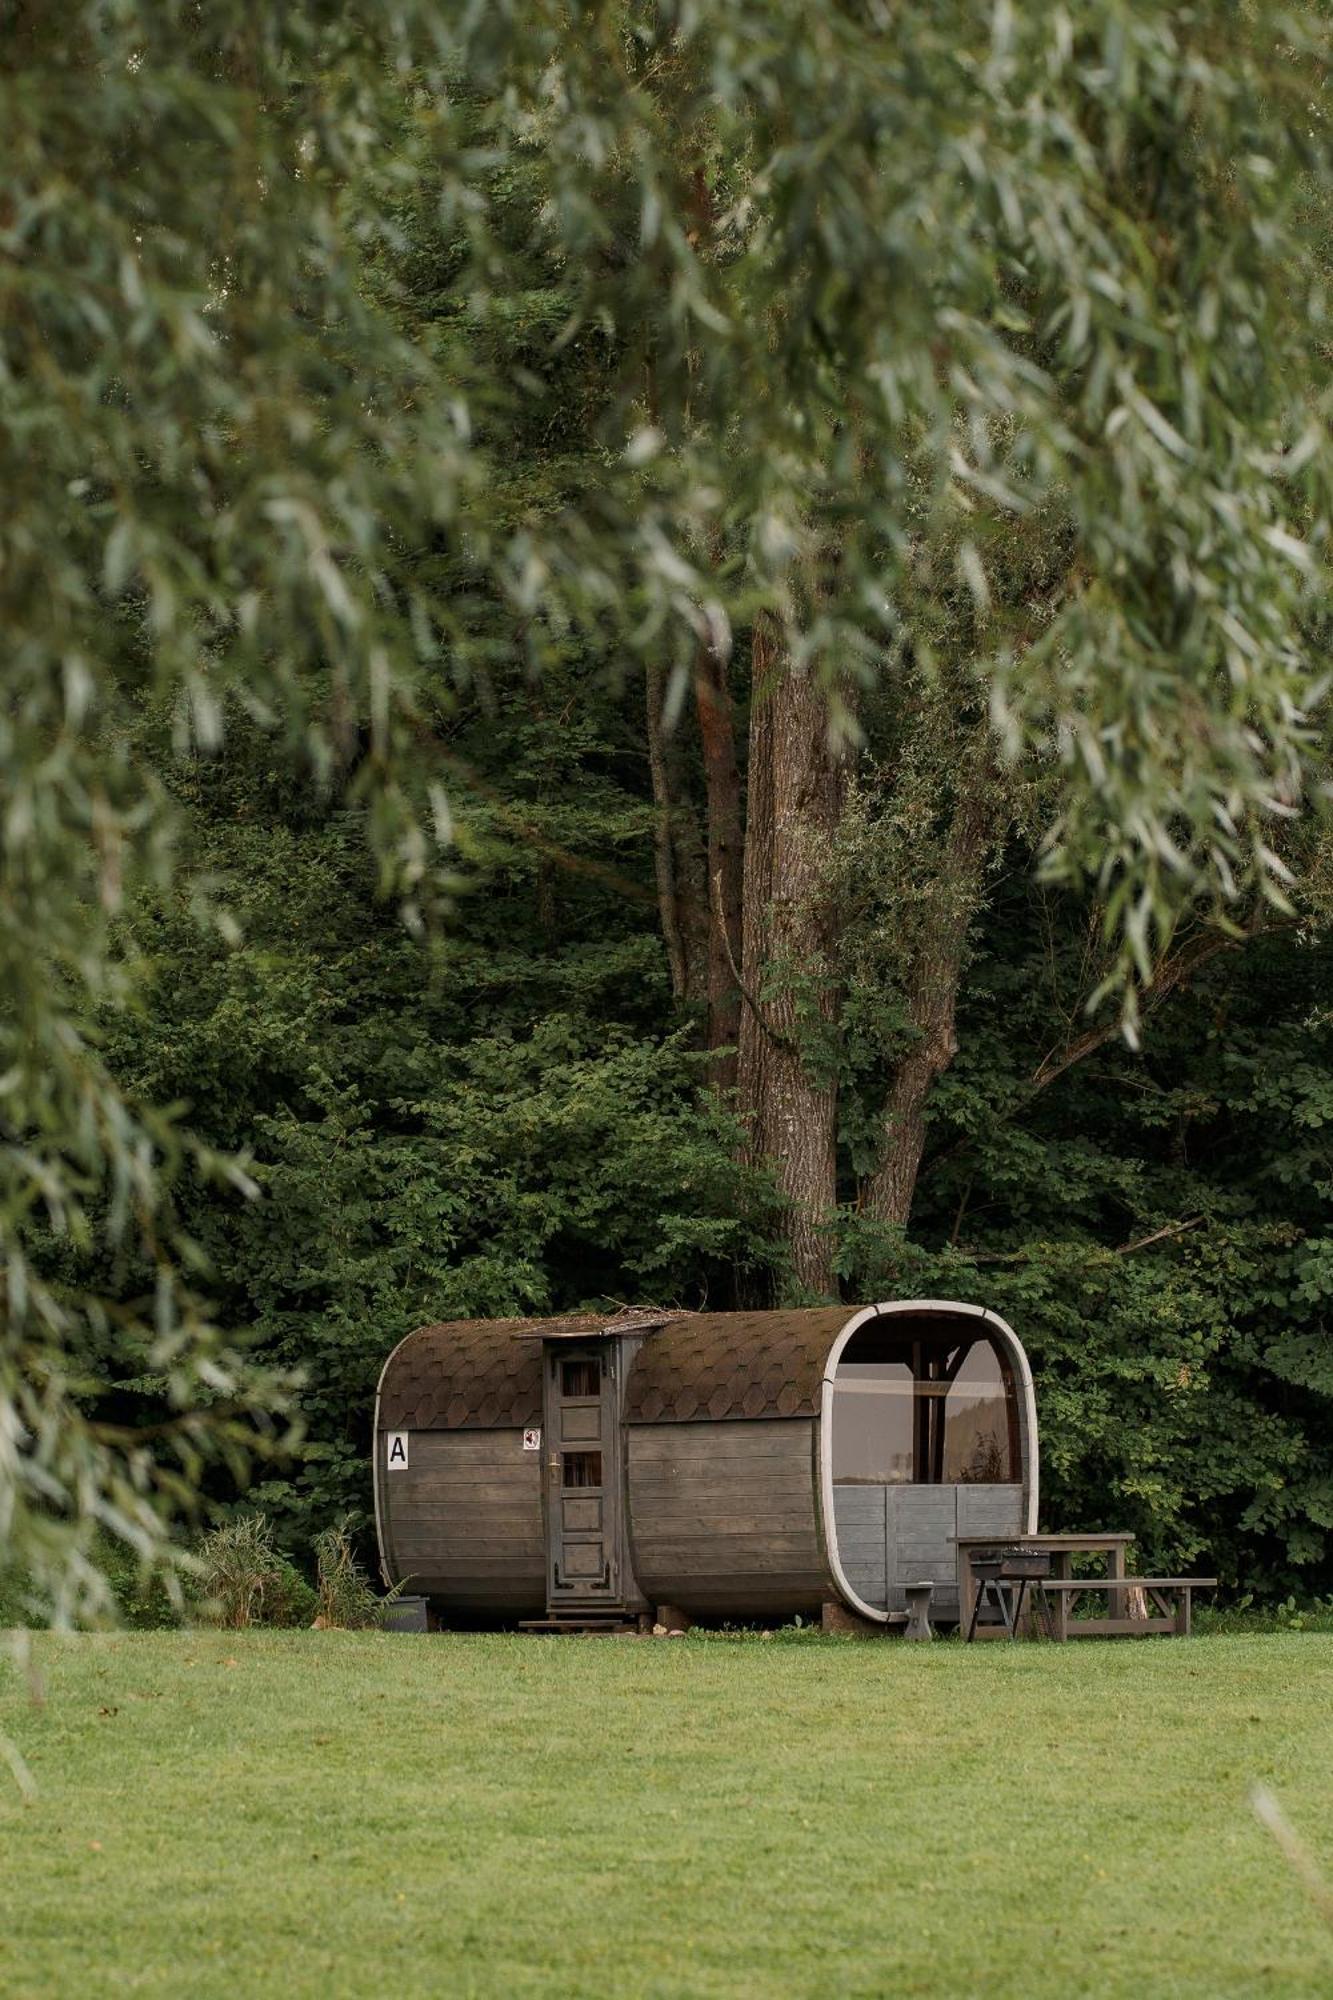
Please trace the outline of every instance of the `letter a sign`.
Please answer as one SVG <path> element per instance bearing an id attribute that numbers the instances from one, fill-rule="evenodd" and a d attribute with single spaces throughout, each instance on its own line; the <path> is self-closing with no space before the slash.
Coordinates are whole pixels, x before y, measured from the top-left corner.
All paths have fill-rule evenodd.
<path id="1" fill-rule="evenodd" d="M 408 1469 L 408 1433 L 404 1431 L 387 1433 L 387 1443 L 386 1464 L 388 1471 Z"/>

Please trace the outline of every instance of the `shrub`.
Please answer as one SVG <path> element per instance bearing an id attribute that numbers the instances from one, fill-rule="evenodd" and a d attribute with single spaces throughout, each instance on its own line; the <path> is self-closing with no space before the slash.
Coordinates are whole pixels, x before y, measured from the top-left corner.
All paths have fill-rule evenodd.
<path id="1" fill-rule="evenodd" d="M 315 1541 L 320 1616 L 331 1626 L 353 1629 L 362 1629 L 381 1623 L 384 1602 L 373 1589 L 357 1556 L 348 1523 L 344 1521 L 322 1532 Z"/>
<path id="2" fill-rule="evenodd" d="M 116 1618 L 131 1630 L 158 1630 L 177 1628 L 182 1622 L 183 1607 L 177 1590 L 174 1595 L 160 1569 L 145 1572 L 136 1556 L 124 1543 L 107 1536 L 100 1541 L 97 1559 L 114 1595 Z"/>
<path id="3" fill-rule="evenodd" d="M 96 1537 L 89 1556 L 111 1592 L 101 1615 L 94 1618 L 86 1601 L 81 1610 L 85 1621 L 137 1630 L 160 1630 L 180 1627 L 184 1607 L 173 1568 L 170 1578 L 161 1566 L 145 1566 L 133 1550 L 107 1532 Z M 0 1631 L 12 1628 L 45 1629 L 52 1623 L 53 1605 L 25 1568 L 0 1564 Z"/>
<path id="4" fill-rule="evenodd" d="M 309 1623 L 317 1604 L 316 1596 L 288 1556 L 276 1547 L 267 1517 L 261 1512 L 223 1524 L 204 1537 L 199 1550 L 201 1596 L 219 1622 L 234 1629 L 256 1624 L 287 1626 Z"/>

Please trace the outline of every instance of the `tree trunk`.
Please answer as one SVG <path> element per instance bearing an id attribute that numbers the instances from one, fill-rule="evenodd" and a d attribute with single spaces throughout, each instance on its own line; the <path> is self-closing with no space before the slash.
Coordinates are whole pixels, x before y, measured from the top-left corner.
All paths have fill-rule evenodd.
<path id="1" fill-rule="evenodd" d="M 926 917 L 920 943 L 912 963 L 907 1011 L 915 1039 L 895 1074 L 885 1105 L 883 1154 L 879 1166 L 862 1189 L 861 1208 L 878 1222 L 906 1224 L 910 1216 L 925 1140 L 929 1094 L 956 1054 L 956 1008 L 971 926 L 980 902 L 985 867 L 999 829 L 994 782 L 979 768 L 957 798 L 942 858 L 934 902 Z"/>
<path id="2" fill-rule="evenodd" d="M 747 828 L 745 842 L 742 974 L 745 1004 L 740 1028 L 740 1106 L 749 1123 L 751 1156 L 770 1161 L 787 1204 L 787 1230 L 796 1276 L 812 1292 L 833 1292 L 832 1243 L 827 1227 L 836 1203 L 835 1154 L 837 1087 L 827 1043 L 837 1012 L 837 994 L 828 970 L 829 916 L 824 895 L 825 873 L 844 793 L 840 762 L 829 750 L 827 703 L 817 685 L 790 670 L 772 620 L 761 616 L 754 631 Z"/>
<path id="3" fill-rule="evenodd" d="M 743 848 L 740 769 L 737 762 L 733 709 L 726 663 L 712 644 L 701 640 L 695 664 L 695 696 L 705 783 L 707 839 L 706 862 L 709 910 L 707 965 L 707 1046 L 716 1053 L 711 1069 L 713 1086 L 724 1095 L 737 1088 L 741 998 L 735 971 L 742 957 L 742 886 Z"/>

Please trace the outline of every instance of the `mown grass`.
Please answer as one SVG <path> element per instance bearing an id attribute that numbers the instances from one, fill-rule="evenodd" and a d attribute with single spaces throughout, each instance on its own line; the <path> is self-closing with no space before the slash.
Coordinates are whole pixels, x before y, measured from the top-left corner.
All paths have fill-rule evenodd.
<path id="1" fill-rule="evenodd" d="M 511 1636 L 165 1633 L 36 1642 L 48 1700 L 34 1711 L 12 1666 L 0 1674 L 0 1727 L 22 1746 L 40 1789 L 26 1806 L 0 1770 L 0 1989 L 6 1996 L 406 1994 L 553 1995 L 1318 1995 L 1333 1992 L 1333 1940 L 1246 1803 L 1254 1780 L 1272 1785 L 1313 1849 L 1333 1865 L 1333 1638 L 1317 1633 L 1072 1646 L 912 1647 L 821 1639 L 545 1640 Z"/>

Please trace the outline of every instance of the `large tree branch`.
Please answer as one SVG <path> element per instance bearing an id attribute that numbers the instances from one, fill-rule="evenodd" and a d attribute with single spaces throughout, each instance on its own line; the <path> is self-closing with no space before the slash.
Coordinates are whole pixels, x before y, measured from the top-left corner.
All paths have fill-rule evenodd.
<path id="1" fill-rule="evenodd" d="M 1145 1016 L 1155 1011 L 1201 968 L 1224 951 L 1237 949 L 1264 926 L 1258 922 L 1239 937 L 1219 931 L 1203 931 L 1162 961 L 1140 993 L 1140 1012 Z M 1069 1069 L 1113 1040 L 1122 1031 L 1119 1017 L 1088 1028 L 1044 1056 L 1030 1078 L 1026 1102 L 1046 1088 Z"/>
<path id="2" fill-rule="evenodd" d="M 1161 1242 L 1174 1239 L 1205 1223 L 1207 1218 L 1199 1213 L 1181 1221 L 1164 1226 L 1148 1234 L 1116 1247 L 1110 1254 L 1118 1257 L 1131 1255 Z M 1019 1264 L 1034 1261 L 1035 1252 L 1029 1246 L 1007 1252 L 989 1252 L 969 1249 L 963 1246 L 960 1252 L 975 1264 Z"/>
<path id="3" fill-rule="evenodd" d="M 1207 1219 L 1201 1214 L 1197 1214 L 1183 1220 L 1160 1228 L 1148 1234 L 1117 1247 L 1114 1254 L 1118 1256 L 1130 1255 L 1162 1241 L 1175 1238 L 1203 1224 Z"/>
<path id="4" fill-rule="evenodd" d="M 1142 991 L 1140 1012 L 1147 1017 L 1183 988 L 1198 970 L 1226 951 L 1241 949 L 1257 936 L 1278 926 L 1270 913 L 1266 913 L 1237 935 L 1216 930 L 1201 932 L 1164 961 Z M 1070 1038 L 1043 1057 L 1029 1079 L 1027 1088 L 1010 1110 L 996 1118 L 996 1125 L 1011 1123 L 1040 1094 L 1068 1071 L 1113 1041 L 1121 1031 L 1120 1018 L 1113 1018 Z M 922 1164 L 921 1177 L 926 1177 L 972 1144 L 970 1133 L 943 1147 Z"/>
<path id="5" fill-rule="evenodd" d="M 992 770 L 989 738 L 985 734 L 962 776 L 935 884 L 935 897 L 922 928 L 908 983 L 908 1014 L 914 1037 L 892 1080 L 885 1104 L 881 1161 L 860 1189 L 860 1206 L 878 1222 L 908 1222 L 925 1144 L 926 1110 L 930 1094 L 956 1054 L 956 1007 L 972 929 L 981 901 L 986 866 L 1002 834 L 1008 811 Z"/>
<path id="6" fill-rule="evenodd" d="M 744 849 L 741 806 L 741 782 L 736 746 L 733 709 L 725 659 L 713 641 L 701 639 L 696 649 L 694 687 L 705 787 L 708 902 L 710 917 L 706 947 L 706 972 L 709 1048 L 715 1052 L 712 1068 L 714 1085 L 724 1093 L 736 1087 L 742 997 L 734 966 L 743 946 L 742 883 Z"/>
<path id="7" fill-rule="evenodd" d="M 645 679 L 647 744 L 655 810 L 653 834 L 655 873 L 660 924 L 667 956 L 673 997 L 679 1001 L 685 996 L 687 984 L 686 961 L 679 913 L 672 824 L 672 803 L 662 726 L 664 683 L 661 667 L 651 662 L 647 665 Z"/>

